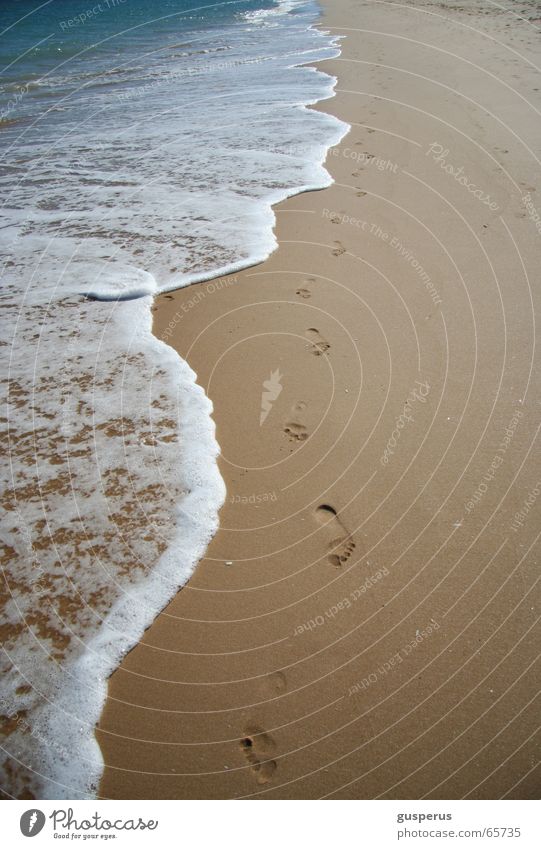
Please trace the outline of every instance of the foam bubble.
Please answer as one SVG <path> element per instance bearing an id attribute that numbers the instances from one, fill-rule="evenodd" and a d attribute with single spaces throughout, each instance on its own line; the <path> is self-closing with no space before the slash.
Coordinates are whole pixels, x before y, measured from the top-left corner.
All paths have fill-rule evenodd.
<path id="1" fill-rule="evenodd" d="M 157 290 L 157 283 L 151 274 L 136 267 L 113 265 L 109 265 L 96 283 L 89 288 L 81 292 L 85 297 L 96 300 L 110 301 L 135 299 L 155 294 Z M 87 269 L 87 277 L 91 274 L 93 269 Z"/>

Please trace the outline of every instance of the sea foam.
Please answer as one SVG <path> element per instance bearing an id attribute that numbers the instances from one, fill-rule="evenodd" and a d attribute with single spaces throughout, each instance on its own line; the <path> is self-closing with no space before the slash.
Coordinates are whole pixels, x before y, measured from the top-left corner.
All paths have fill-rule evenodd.
<path id="1" fill-rule="evenodd" d="M 6 588 L 3 604 L 4 647 L 0 699 L 5 728 L 2 786 L 16 797 L 81 798 L 95 795 L 103 763 L 93 732 L 106 696 L 107 678 L 179 588 L 185 584 L 215 531 L 225 492 L 218 470 L 212 406 L 187 363 L 151 333 L 153 295 L 236 270 L 265 259 L 275 247 L 273 204 L 300 191 L 325 187 L 331 180 L 323 165 L 327 150 L 344 135 L 347 125 L 307 106 L 333 95 L 334 78 L 301 64 L 339 55 L 335 40 L 311 27 L 318 17 L 315 5 L 290 0 L 262 10 L 238 2 L 216 27 L 206 18 L 184 26 L 182 18 L 138 31 L 131 44 L 125 21 L 124 52 L 118 56 L 106 16 L 91 23 L 97 52 L 77 51 L 72 32 L 68 62 L 51 68 L 20 98 L 0 137 L 3 202 L 0 225 L 3 270 L 1 347 L 8 412 L 2 424 L 5 453 L 0 531 Z M 54 38 L 44 55 L 54 56 Z M 53 7 L 46 9 L 48 33 Z M 145 6 L 134 0 L 129 9 Z"/>

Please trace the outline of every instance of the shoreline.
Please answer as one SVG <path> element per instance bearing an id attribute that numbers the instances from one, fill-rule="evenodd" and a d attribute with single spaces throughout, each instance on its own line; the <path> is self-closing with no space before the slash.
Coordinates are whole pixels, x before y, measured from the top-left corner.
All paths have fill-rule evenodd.
<path id="1" fill-rule="evenodd" d="M 490 136 L 492 156 L 507 150 L 518 181 L 534 181 L 522 149 L 487 115 L 462 108 L 461 86 L 469 95 L 480 82 L 438 51 L 438 45 L 481 59 L 486 41 L 472 33 L 468 42 L 455 18 L 423 21 L 422 39 L 437 46 L 414 54 L 406 42 L 418 36 L 422 9 L 341 2 L 326 7 L 320 26 L 338 29 L 347 21 L 340 57 L 322 62 L 322 69 L 338 77 L 337 95 L 315 107 L 352 124 L 352 129 L 328 155 L 326 166 L 335 182 L 325 189 L 295 195 L 275 206 L 277 250 L 264 262 L 223 278 L 228 283 L 192 302 L 210 280 L 156 298 L 153 330 L 188 362 L 213 403 L 221 473 L 228 486 L 219 529 L 190 581 L 175 597 L 109 680 L 109 696 L 97 733 L 106 764 L 99 794 L 103 798 L 500 798 L 535 798 L 533 679 L 526 674 L 535 659 L 534 521 L 524 522 L 520 543 L 505 532 L 539 476 L 524 463 L 537 432 L 528 348 L 519 343 L 530 334 L 528 293 L 498 218 L 430 162 L 425 148 L 447 141 L 468 174 L 498 200 L 512 224 L 523 264 L 533 275 L 535 247 L 520 197 L 512 195 L 504 173 L 490 172 L 476 137 Z M 523 417 L 489 486 L 469 514 L 466 509 L 520 400 Z M 412 265 L 391 246 L 396 237 L 435 284 L 437 304 Z M 435 79 L 454 76 L 455 90 L 444 105 Z M 503 289 L 490 273 L 493 265 L 518 287 Z M 443 119 L 454 106 L 458 124 L 445 138 Z M 356 36 L 350 29 L 367 14 L 371 28 Z M 483 95 L 489 103 L 501 94 L 484 81 Z M 498 19 L 483 16 L 482 23 L 500 36 Z M 417 383 L 428 390 L 405 408 Z M 375 158 L 397 169 L 369 165 Z M 345 156 L 358 145 L 360 160 Z M 511 73 L 500 59 L 501 77 Z"/>

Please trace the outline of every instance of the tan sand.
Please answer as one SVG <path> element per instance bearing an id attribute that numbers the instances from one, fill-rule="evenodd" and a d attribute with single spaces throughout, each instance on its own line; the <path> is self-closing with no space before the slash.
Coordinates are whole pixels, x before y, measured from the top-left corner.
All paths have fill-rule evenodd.
<path id="1" fill-rule="evenodd" d="M 327 158 L 334 186 L 292 198 L 276 208 L 278 249 L 265 263 L 213 285 L 201 284 L 158 298 L 154 329 L 187 359 L 214 404 L 222 470 L 228 493 L 219 531 L 189 585 L 178 594 L 115 673 L 98 734 L 107 766 L 100 790 L 105 798 L 154 798 L 529 798 L 538 796 L 538 557 L 541 471 L 537 458 L 540 388 L 533 318 L 539 299 L 537 208 L 541 209 L 538 130 L 539 82 L 535 70 L 535 3 L 523 3 L 520 18 L 491 3 L 394 3 L 327 0 L 324 24 L 345 35 L 342 56 L 320 66 L 338 77 L 337 96 L 319 107 L 353 124 L 351 132 Z"/>

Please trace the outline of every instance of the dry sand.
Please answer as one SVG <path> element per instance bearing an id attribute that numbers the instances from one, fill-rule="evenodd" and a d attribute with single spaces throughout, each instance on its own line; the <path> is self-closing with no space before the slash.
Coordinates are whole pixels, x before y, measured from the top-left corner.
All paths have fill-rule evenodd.
<path id="1" fill-rule="evenodd" d="M 531 798 L 539 795 L 538 748 L 538 536 L 541 469 L 537 459 L 540 390 L 534 316 L 539 300 L 539 235 L 529 202 L 541 210 L 539 151 L 539 78 L 534 66 L 539 35 L 534 3 L 522 3 L 520 17 L 492 3 L 397 3 L 327 0 L 323 25 L 345 35 L 341 57 L 320 66 L 338 77 L 337 97 L 318 106 L 352 124 L 351 132 L 327 158 L 334 186 L 295 197 L 276 207 L 278 249 L 265 263 L 213 285 L 201 284 L 158 298 L 154 329 L 188 360 L 213 403 L 227 496 L 219 531 L 189 585 L 177 595 L 114 674 L 98 734 L 107 766 L 100 795 L 115 798 Z M 260 424 L 263 392 L 267 392 L 266 419 Z"/>

